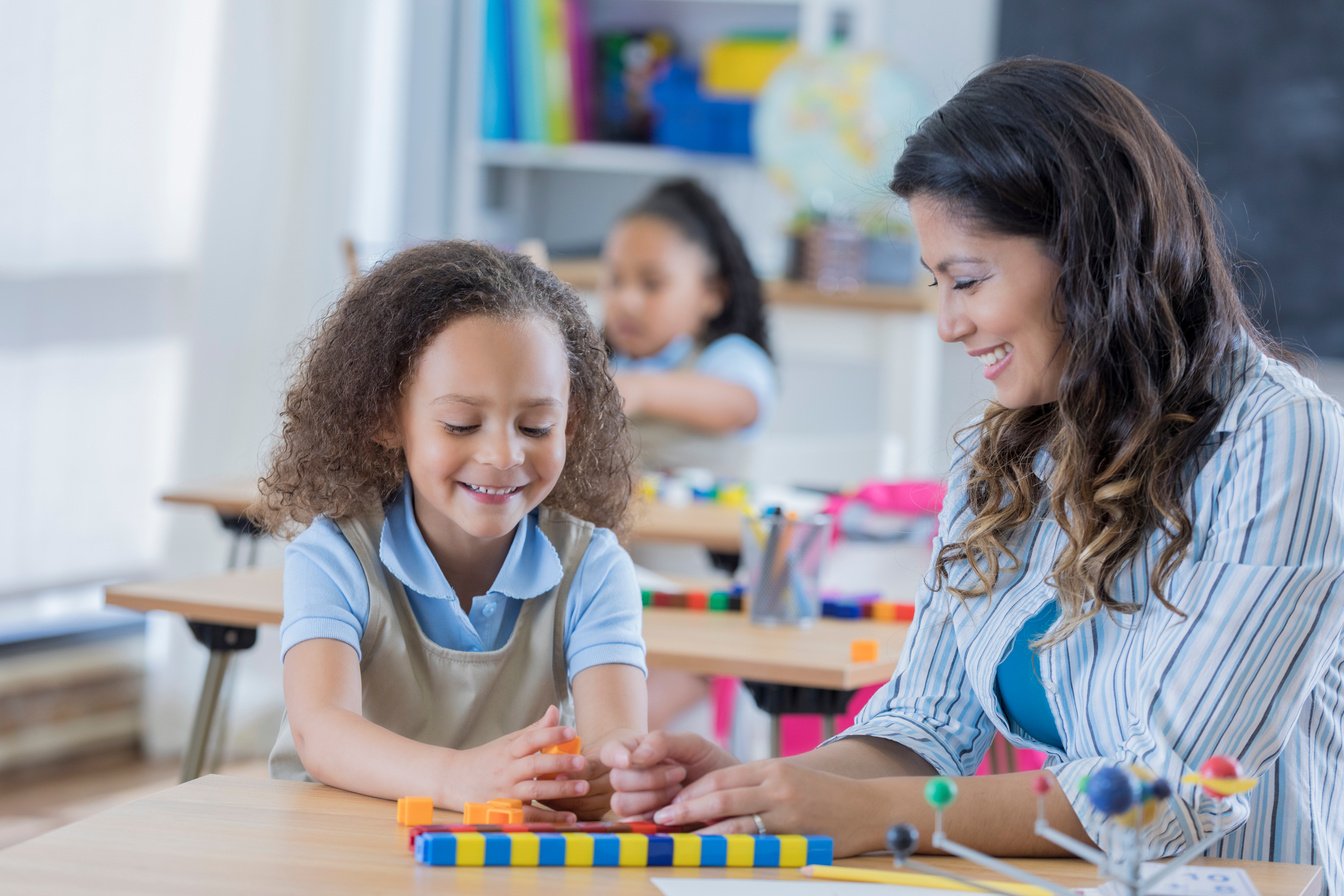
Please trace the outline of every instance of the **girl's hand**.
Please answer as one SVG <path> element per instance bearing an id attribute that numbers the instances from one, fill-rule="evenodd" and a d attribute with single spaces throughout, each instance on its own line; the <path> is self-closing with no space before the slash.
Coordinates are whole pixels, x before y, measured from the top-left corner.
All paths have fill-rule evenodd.
<path id="1" fill-rule="evenodd" d="M 860 809 L 872 795 L 865 782 L 802 767 L 777 758 L 715 770 L 682 789 L 668 806 L 653 814 L 655 823 L 673 825 L 704 823 L 710 825 L 697 833 L 712 834 L 759 834 L 755 814 L 770 834 L 820 834 L 835 837 L 835 855 L 848 855 L 862 849 L 861 837 L 864 814 Z"/>
<path id="2" fill-rule="evenodd" d="M 614 792 L 611 801 L 612 810 L 621 818 L 645 818 L 671 801 L 681 790 L 684 784 L 694 781 L 715 770 L 735 765 L 738 760 L 711 742 L 695 734 L 672 734 L 656 731 L 649 734 L 606 744 L 601 752 L 601 761 L 612 770 L 610 776 Z"/>
<path id="3" fill-rule="evenodd" d="M 589 782 L 589 792 L 581 797 L 550 802 L 553 808 L 575 812 L 581 820 L 599 820 L 611 810 L 612 797 L 614 792 L 610 777 L 611 768 L 601 760 L 602 753 L 609 748 L 633 750 L 644 735 L 639 732 L 627 730 L 612 733 L 605 741 L 598 741 L 589 748 L 586 744 L 583 752 L 588 764 L 578 776 Z"/>
<path id="4" fill-rule="evenodd" d="M 562 743 L 576 736 L 574 729 L 558 725 L 559 713 L 557 707 L 551 705 L 540 719 L 523 729 L 474 748 L 453 752 L 448 773 L 449 798 L 442 804 L 460 810 L 464 802 L 483 802 L 498 798 L 517 798 L 523 802 L 526 821 L 569 823 L 577 820 L 572 812 L 547 810 L 531 806 L 532 801 L 551 802 L 584 796 L 590 790 L 590 782 L 583 777 L 589 761 L 585 757 L 566 754 L 540 754 L 542 748 Z M 559 776 L 548 781 L 542 776 Z"/>

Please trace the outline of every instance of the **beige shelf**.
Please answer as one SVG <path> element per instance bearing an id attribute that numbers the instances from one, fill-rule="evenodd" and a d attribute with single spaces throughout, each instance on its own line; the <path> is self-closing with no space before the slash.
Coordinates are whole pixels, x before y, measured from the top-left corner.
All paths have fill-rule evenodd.
<path id="1" fill-rule="evenodd" d="M 767 302 L 783 306 L 829 309 L 839 308 L 852 310 L 918 313 L 934 313 L 936 309 L 936 289 L 924 286 L 910 286 L 904 287 L 868 284 L 852 290 L 824 291 L 811 284 L 787 280 L 771 280 L 764 283 Z M 551 267 L 557 276 L 578 290 L 592 292 L 598 287 L 601 263 L 596 259 L 552 260 Z"/>

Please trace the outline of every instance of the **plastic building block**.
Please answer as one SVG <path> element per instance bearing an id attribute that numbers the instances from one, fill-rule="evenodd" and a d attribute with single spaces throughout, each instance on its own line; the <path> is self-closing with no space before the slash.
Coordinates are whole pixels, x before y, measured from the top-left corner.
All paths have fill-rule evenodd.
<path id="1" fill-rule="evenodd" d="M 869 639 L 854 639 L 850 645 L 850 657 L 852 662 L 876 662 L 878 658 L 879 646 L 877 641 Z"/>
<path id="2" fill-rule="evenodd" d="M 633 833 L 649 835 L 656 834 L 687 833 L 692 829 L 688 826 L 667 826 L 645 821 L 617 822 L 593 821 L 568 824 L 558 824 L 547 822 L 526 822 L 519 824 L 476 824 L 460 823 L 435 825 L 431 824 L 412 827 L 409 832 L 408 847 L 413 850 L 415 838 L 423 833 Z"/>
<path id="3" fill-rule="evenodd" d="M 576 737 L 567 741 L 542 748 L 541 752 L 544 754 L 563 754 L 576 755 L 580 754 L 582 746 L 581 738 Z"/>
<path id="4" fill-rule="evenodd" d="M 700 611 L 704 611 L 708 610 L 709 602 L 709 593 L 701 591 L 690 591 L 686 596 L 688 609 Z"/>
<path id="5" fill-rule="evenodd" d="M 834 842 L 828 837 L 789 835 L 745 835 L 705 836 L 690 833 L 654 834 L 632 833 L 524 832 L 425 832 L 415 838 L 414 851 L 417 861 L 425 865 L 490 866 L 695 867 L 801 867 L 805 864 L 832 864 Z"/>
<path id="6" fill-rule="evenodd" d="M 433 824 L 433 799 L 428 797 L 404 797 L 397 800 L 397 823 L 406 826 L 416 826 Z"/>
<path id="7" fill-rule="evenodd" d="M 487 802 L 486 824 L 513 825 L 523 823 L 524 811 L 520 800 L 512 799 L 508 800 L 498 799 Z"/>

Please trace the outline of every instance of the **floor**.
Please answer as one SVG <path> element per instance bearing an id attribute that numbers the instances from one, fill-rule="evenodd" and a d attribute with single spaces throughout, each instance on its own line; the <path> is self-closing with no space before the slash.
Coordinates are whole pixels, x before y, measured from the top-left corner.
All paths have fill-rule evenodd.
<path id="1" fill-rule="evenodd" d="M 146 761 L 133 751 L 124 750 L 71 763 L 0 776 L 0 849 L 4 848 L 112 807 L 178 784 L 179 763 L 175 760 Z M 224 774 L 266 777 L 265 760 L 226 764 L 217 771 Z"/>

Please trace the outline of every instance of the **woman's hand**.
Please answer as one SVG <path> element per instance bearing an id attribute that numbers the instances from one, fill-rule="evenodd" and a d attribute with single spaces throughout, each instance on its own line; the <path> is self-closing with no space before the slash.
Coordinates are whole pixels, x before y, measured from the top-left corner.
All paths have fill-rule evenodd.
<path id="1" fill-rule="evenodd" d="M 621 818 L 643 818 L 669 803 L 681 790 L 684 784 L 694 781 L 715 770 L 735 765 L 738 760 L 711 742 L 695 734 L 671 734 L 661 731 L 655 731 L 644 736 L 606 744 L 601 753 L 601 761 L 611 769 L 610 778 L 614 792 L 611 801 L 612 810 Z"/>
<path id="2" fill-rule="evenodd" d="M 882 818 L 862 810 L 872 797 L 871 783 L 802 767 L 784 760 L 771 759 L 723 768 L 710 772 L 682 789 L 669 805 L 652 815 L 655 823 L 673 825 L 704 823 L 710 825 L 697 833 L 710 834 L 760 834 L 757 817 L 767 833 L 828 835 L 835 839 L 835 855 L 849 855 L 864 850 L 873 832 L 864 837 L 864 822 Z"/>
<path id="3" fill-rule="evenodd" d="M 588 763 L 587 757 L 567 754 L 541 754 L 540 749 L 562 743 L 577 736 L 573 728 L 558 725 L 560 716 L 557 708 L 551 705 L 540 719 L 525 728 L 474 748 L 452 752 L 447 772 L 449 797 L 440 804 L 460 810 L 464 802 L 483 802 L 498 798 L 516 798 L 523 802 L 526 821 L 569 823 L 577 819 L 573 812 L 542 809 L 529 805 L 534 800 L 547 803 L 583 796 L 589 792 L 590 783 L 584 776 Z"/>

